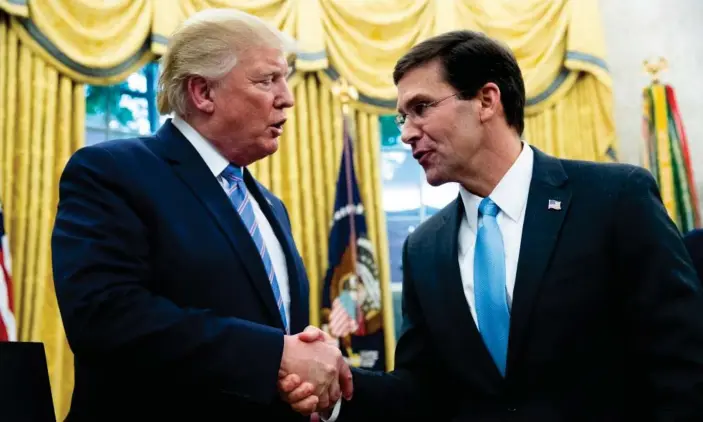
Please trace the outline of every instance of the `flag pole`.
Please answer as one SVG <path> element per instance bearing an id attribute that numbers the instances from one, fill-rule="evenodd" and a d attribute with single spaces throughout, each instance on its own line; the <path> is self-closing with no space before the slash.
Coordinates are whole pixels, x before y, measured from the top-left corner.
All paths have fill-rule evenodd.
<path id="1" fill-rule="evenodd" d="M 353 265 L 354 274 L 350 282 L 350 289 L 353 293 L 356 289 L 357 267 L 356 269 L 357 257 L 357 237 L 355 224 L 356 212 L 353 195 L 351 168 L 353 158 L 351 148 L 351 110 L 350 103 L 358 99 L 358 93 L 356 89 L 347 82 L 344 78 L 340 77 L 333 87 L 332 91 L 334 95 L 338 96 L 342 105 L 343 133 L 343 146 L 345 165 L 346 170 L 345 174 L 347 193 L 347 209 L 349 213 L 350 234 L 349 241 L 349 248 Z"/>
<path id="2" fill-rule="evenodd" d="M 343 139 L 343 150 L 345 170 L 345 177 L 347 196 L 347 208 L 350 232 L 349 239 L 349 245 L 350 259 L 352 263 L 352 273 L 349 280 L 349 292 L 356 305 L 358 313 L 359 309 L 357 290 L 358 286 L 357 251 L 356 212 L 356 206 L 353 195 L 352 164 L 353 159 L 352 152 L 352 138 L 351 134 L 352 126 L 352 113 L 350 103 L 358 99 L 358 92 L 345 78 L 340 77 L 337 82 L 332 86 L 332 94 L 338 97 L 342 105 Z M 350 358 L 352 358 L 353 352 L 350 334 L 340 339 L 341 343 L 345 347 Z"/>

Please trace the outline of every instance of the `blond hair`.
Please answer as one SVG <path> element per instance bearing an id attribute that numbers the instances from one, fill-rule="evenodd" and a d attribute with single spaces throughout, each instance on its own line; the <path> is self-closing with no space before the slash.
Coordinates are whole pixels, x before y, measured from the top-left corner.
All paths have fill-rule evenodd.
<path id="1" fill-rule="evenodd" d="M 182 117 L 187 116 L 188 100 L 186 81 L 192 76 L 200 76 L 210 81 L 217 82 L 232 70 L 237 63 L 237 56 L 244 50 L 251 47 L 268 47 L 280 49 L 283 54 L 291 54 L 295 52 L 295 43 L 293 39 L 257 17 L 234 9 L 207 9 L 193 15 L 185 21 L 181 27 L 171 35 L 167 51 L 162 58 L 157 98 L 159 113 L 164 114 L 174 113 Z"/>

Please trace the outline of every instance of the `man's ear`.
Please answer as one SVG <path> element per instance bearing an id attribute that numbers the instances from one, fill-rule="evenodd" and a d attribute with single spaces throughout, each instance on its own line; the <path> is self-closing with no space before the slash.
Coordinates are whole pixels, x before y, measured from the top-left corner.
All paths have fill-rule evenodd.
<path id="1" fill-rule="evenodd" d="M 494 115 L 498 114 L 501 106 L 501 95 L 499 87 L 494 82 L 489 82 L 479 89 L 476 97 L 480 102 L 481 107 L 480 108 L 479 115 L 481 122 L 485 122 L 491 119 Z"/>
<path id="2" fill-rule="evenodd" d="M 187 80 L 187 91 L 194 107 L 203 112 L 208 113 L 212 113 L 214 110 L 214 103 L 212 99 L 212 84 L 208 82 L 205 78 L 198 76 L 193 76 Z"/>

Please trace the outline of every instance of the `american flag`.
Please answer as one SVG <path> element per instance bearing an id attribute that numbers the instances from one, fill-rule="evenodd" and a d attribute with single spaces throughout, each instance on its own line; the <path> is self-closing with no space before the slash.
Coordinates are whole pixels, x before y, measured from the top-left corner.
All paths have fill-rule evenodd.
<path id="1" fill-rule="evenodd" d="M 380 301 L 381 293 L 380 282 L 372 244 L 369 238 L 364 207 L 354 167 L 353 142 L 349 128 L 353 124 L 350 117 L 345 115 L 343 121 L 344 146 L 339 168 L 329 237 L 327 270 L 323 280 L 321 307 L 322 323 L 328 333 L 339 342 L 341 353 L 355 365 L 376 371 L 385 371 L 386 349 L 384 330 L 385 323 Z M 373 362 L 366 360 L 361 356 L 373 356 Z"/>
<path id="2" fill-rule="evenodd" d="M 0 341 L 17 341 L 16 323 L 14 315 L 11 272 L 11 262 L 9 245 L 9 241 L 5 232 L 4 221 L 4 216 L 1 204 L 0 207 Z"/>
<path id="3" fill-rule="evenodd" d="M 355 332 L 359 328 L 355 318 L 356 314 L 355 303 L 349 292 L 343 292 L 339 297 L 335 298 L 332 305 L 329 318 L 329 331 L 332 336 L 336 338 L 340 338 Z"/>

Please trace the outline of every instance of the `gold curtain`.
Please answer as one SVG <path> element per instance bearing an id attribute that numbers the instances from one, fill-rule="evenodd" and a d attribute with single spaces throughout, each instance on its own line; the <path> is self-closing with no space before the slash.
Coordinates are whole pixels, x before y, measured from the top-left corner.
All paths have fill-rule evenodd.
<path id="1" fill-rule="evenodd" d="M 39 341 L 44 343 L 48 361 L 57 414 L 62 415 L 67 408 L 73 381 L 72 358 L 67 345 L 53 287 L 51 266 L 50 237 L 58 199 L 57 185 L 60 174 L 70 154 L 83 144 L 84 132 L 85 99 L 83 86 L 62 75 L 22 41 L 22 36 L 11 24 L 8 16 L 0 13 L 0 163 L 2 178 L 0 194 L 4 202 L 5 219 L 11 244 L 16 305 L 20 341 Z"/>
<path id="2" fill-rule="evenodd" d="M 606 161 L 616 160 L 616 144 L 612 105 L 611 82 L 604 59 L 605 51 L 597 2 L 592 0 L 556 0 L 547 2 L 539 0 L 512 1 L 457 2 L 457 19 L 468 27 L 477 29 L 505 42 L 515 53 L 524 76 L 527 94 L 525 139 L 547 153 L 566 158 Z"/>

